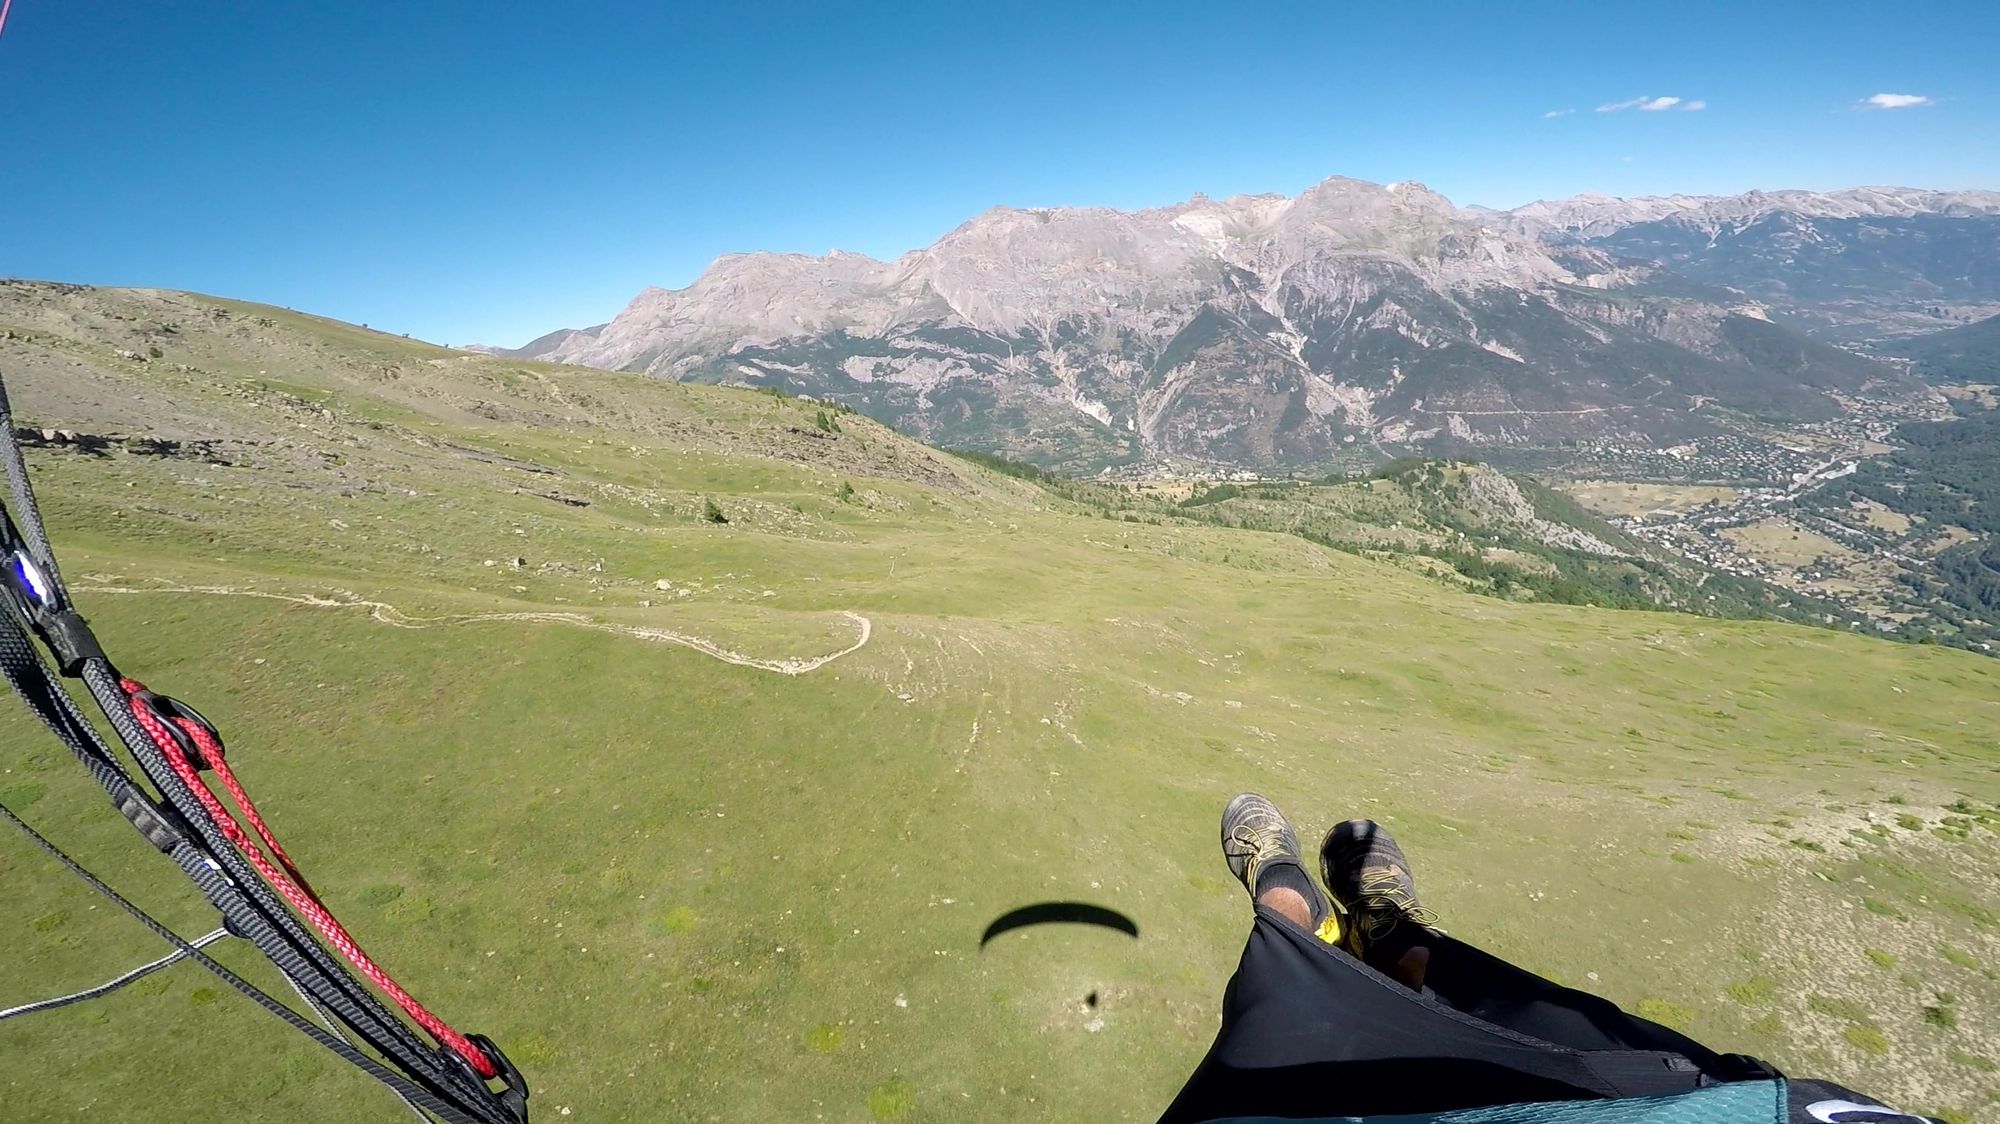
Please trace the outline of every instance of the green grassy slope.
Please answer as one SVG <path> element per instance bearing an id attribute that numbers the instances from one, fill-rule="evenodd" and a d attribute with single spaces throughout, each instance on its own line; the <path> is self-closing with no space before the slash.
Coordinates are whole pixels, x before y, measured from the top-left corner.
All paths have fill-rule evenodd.
<path id="1" fill-rule="evenodd" d="M 1278 533 L 1115 521 L 846 416 L 829 436 L 806 405 L 759 395 L 449 353 L 305 317 L 180 295 L 0 288 L 0 363 L 22 416 L 48 428 L 212 442 L 178 458 L 57 445 L 29 452 L 68 576 L 125 671 L 199 705 L 228 735 L 237 767 L 299 859 L 362 940 L 447 1018 L 500 1039 L 529 1074 L 540 1119 L 1150 1120 L 1206 1048 L 1248 914 L 1213 839 L 1220 804 L 1242 787 L 1268 791 L 1311 833 L 1358 813 L 1393 826 L 1452 932 L 1710 1040 L 1906 1102 L 1982 1118 L 1999 1063 L 2000 665 L 1972 655 L 1780 625 L 1501 601 Z M 0 1025 L 0 1101 L 52 1119 L 370 1119 L 395 1105 L 198 972 L 180 965 L 109 1000 Z M 0 1004 L 82 985 L 159 953 L 155 943 L 20 841 L 0 841 Z M 24 712 L 0 709 L 0 797 L 188 933 L 212 922 Z M 1140 935 L 1049 925 L 978 940 L 1003 911 L 1042 900 L 1086 900 L 1129 914 Z M 802 675 L 770 668 L 847 651 Z"/>
<path id="2" fill-rule="evenodd" d="M 1201 525 L 1289 534 L 1431 577 L 1448 588 L 1478 592 L 1505 599 L 1632 609 L 1670 609 L 1718 617 L 1780 620 L 1859 629 L 1861 619 L 1835 605 L 1759 581 L 1714 570 L 1626 535 L 1546 485 L 1472 462 L 1402 459 L 1383 466 L 1367 479 L 1127 486 L 1046 474 L 1035 466 L 965 451 L 959 456 L 1033 482 L 1101 518 L 1158 525 Z"/>

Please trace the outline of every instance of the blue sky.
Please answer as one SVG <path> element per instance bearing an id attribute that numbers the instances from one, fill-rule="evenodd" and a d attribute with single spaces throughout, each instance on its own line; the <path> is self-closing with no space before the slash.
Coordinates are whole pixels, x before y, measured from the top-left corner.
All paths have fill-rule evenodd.
<path id="1" fill-rule="evenodd" d="M 1178 4 L 815 4 L 412 2 L 162 4 L 130 0 L 14 0 L 0 59 L 0 275 L 191 289 L 282 304 L 445 342 L 519 343 L 548 329 L 603 321 L 644 285 L 684 286 L 719 252 L 754 249 L 900 254 L 994 204 L 1156 206 L 1196 193 L 1294 192 L 1329 175 L 1424 182 L 1459 201 L 1504 205 L 1592 190 L 1621 194 L 1889 184 L 2000 189 L 2000 5 L 1722 4 Z M 1877 93 L 1930 99 L 1900 108 L 1860 108 Z M 1671 108 L 1598 110 L 1642 98 L 1681 100 Z"/>

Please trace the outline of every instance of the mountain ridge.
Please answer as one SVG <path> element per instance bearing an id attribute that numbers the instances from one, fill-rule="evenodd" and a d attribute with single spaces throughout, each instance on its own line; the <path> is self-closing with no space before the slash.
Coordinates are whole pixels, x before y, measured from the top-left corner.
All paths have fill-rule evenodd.
<path id="1" fill-rule="evenodd" d="M 1892 186 L 1862 186 L 1823 192 L 1801 189 L 1753 190 L 1733 195 L 1695 195 L 1683 194 L 1619 197 L 1589 191 L 1560 200 L 1538 200 L 1510 209 L 1467 208 L 1526 234 L 1553 231 L 1573 235 L 1603 234 L 1636 223 L 1676 218 L 1716 228 L 1725 223 L 1750 221 L 1778 211 L 1819 218 L 1906 217 L 1922 214 L 2000 214 L 2000 191 L 1926 189 Z"/>
<path id="2" fill-rule="evenodd" d="M 698 381 L 766 385 L 841 402 L 934 440 L 1076 467 L 1180 461 L 1266 470 L 1317 466 L 1423 448 L 1540 446 L 1568 441 L 1669 441 L 1741 428 L 1736 414 L 1809 421 L 1838 411 L 1837 394 L 1877 394 L 1934 407 L 1906 372 L 1805 340 L 1788 322 L 1806 323 L 1782 287 L 1742 286 L 1634 252 L 1619 236 L 1648 224 L 1761 223 L 1778 214 L 1800 223 L 1980 217 L 2000 235 L 2000 193 L 1886 188 L 1631 200 L 1590 197 L 1499 212 L 1460 207 L 1418 182 L 1381 185 L 1336 176 L 1295 195 L 1195 196 L 1181 203 L 1129 212 L 1100 207 L 988 208 L 929 245 L 886 261 L 855 253 L 723 255 L 685 289 L 646 288 L 604 326 L 555 332 L 507 354 Z"/>
<path id="3" fill-rule="evenodd" d="M 1882 185 L 1821 192 L 1802 189 L 1753 190 L 1733 195 L 1697 195 L 1681 193 L 1644 196 L 1616 196 L 1590 191 L 1556 200 L 1537 200 L 1512 208 L 1494 208 L 1473 204 L 1452 208 L 1457 215 L 1521 234 L 1597 232 L 1666 218 L 1745 219 L 1782 211 L 1818 217 L 1899 216 L 1953 213 L 2000 214 L 2000 191 L 1927 189 Z M 639 295 L 686 292 L 711 274 L 747 259 L 784 259 L 801 262 L 859 261 L 886 269 L 904 263 L 993 217 L 1071 215 L 1171 216 L 1202 215 L 1204 209 L 1235 207 L 1242 211 L 1280 209 L 1331 183 L 1364 183 L 1336 176 L 1294 197 L 1275 193 L 1239 194 L 1216 200 L 1199 191 L 1183 202 L 1129 211 L 1097 206 L 1016 207 L 998 204 L 965 221 L 932 244 L 886 259 L 836 248 L 824 255 L 771 251 L 743 251 L 720 254 L 695 281 L 679 289 L 648 285 Z M 572 334 L 589 335 L 607 326 L 603 324 L 581 329 L 558 328 L 517 347 L 475 344 L 466 349 L 526 356 L 544 353 Z M 1421 184 L 1405 181 L 1385 186 L 1389 190 L 1413 188 L 1435 196 Z"/>
<path id="4" fill-rule="evenodd" d="M 1388 191 L 1415 189 L 1440 199 L 1459 216 L 1521 234 L 1598 232 L 1667 218 L 1748 219 L 1782 211 L 1815 217 L 1904 216 L 1919 214 L 2000 214 L 2000 191 L 1974 189 L 1946 190 L 1888 186 L 1866 186 L 1822 192 L 1800 189 L 1753 190 L 1733 195 L 1691 195 L 1614 196 L 1594 191 L 1502 209 L 1473 204 L 1458 207 L 1413 180 L 1386 185 Z M 996 204 L 954 228 L 933 243 L 886 260 L 837 248 L 824 255 L 774 251 L 741 251 L 719 254 L 695 281 L 679 289 L 648 285 L 639 295 L 687 292 L 718 271 L 732 270 L 745 260 L 770 259 L 807 263 L 861 262 L 886 270 L 921 257 L 931 249 L 996 217 L 1076 215 L 1197 217 L 1187 227 L 1202 223 L 1212 231 L 1220 228 L 1204 221 L 1208 210 L 1280 210 L 1331 184 L 1364 182 L 1334 176 L 1294 197 L 1275 193 L 1242 194 L 1214 199 L 1199 191 L 1183 202 L 1128 211 L 1098 206 L 1016 207 Z M 558 328 L 517 347 L 473 344 L 466 349 L 524 356 L 545 353 L 569 335 L 590 335 L 610 322 L 581 329 Z"/>

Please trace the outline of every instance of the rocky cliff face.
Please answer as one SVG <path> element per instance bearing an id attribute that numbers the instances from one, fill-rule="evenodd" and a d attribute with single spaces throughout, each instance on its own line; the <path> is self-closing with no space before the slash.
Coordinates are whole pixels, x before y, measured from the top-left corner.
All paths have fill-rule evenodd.
<path id="1" fill-rule="evenodd" d="M 1900 373 L 1797 336 L 1735 293 L 1671 294 L 1660 266 L 1580 236 L 1658 214 L 1709 214 L 1693 204 L 1582 199 L 1504 213 L 1463 210 L 1423 186 L 1331 179 L 1295 197 L 1247 196 L 1140 211 L 994 209 L 892 263 L 855 255 L 727 255 L 684 290 L 647 289 L 605 326 L 549 334 L 516 354 L 685 379 L 770 385 L 847 403 L 935 441 L 1080 466 L 1155 459 L 1264 469 L 1326 465 L 1358 450 L 1544 444 L 1579 438 L 1675 440 L 1725 427 L 1741 415 L 1820 417 L 1839 409 L 1834 393 L 1907 385 Z M 1870 206 L 1916 208 L 1903 195 L 1883 194 Z"/>

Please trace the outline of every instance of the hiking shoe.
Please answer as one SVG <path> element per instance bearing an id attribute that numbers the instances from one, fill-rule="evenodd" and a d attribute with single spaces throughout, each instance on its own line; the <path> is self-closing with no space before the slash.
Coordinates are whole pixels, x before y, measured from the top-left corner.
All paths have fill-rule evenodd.
<path id="1" fill-rule="evenodd" d="M 1420 905 L 1409 863 L 1387 830 L 1370 820 L 1358 819 L 1338 824 L 1328 832 L 1321 846 L 1321 874 L 1337 906 L 1350 916 L 1345 948 L 1368 963 L 1399 956 L 1438 920 L 1434 912 Z"/>
<path id="2" fill-rule="evenodd" d="M 1306 873 L 1296 834 L 1291 825 L 1271 801 L 1257 793 L 1242 793 L 1231 800 L 1224 810 L 1221 821 L 1221 844 L 1229 869 L 1245 886 L 1254 900 L 1258 894 L 1258 879 L 1261 872 L 1272 863 L 1289 864 L 1299 871 L 1298 886 L 1289 878 L 1280 884 L 1298 891 L 1306 900 L 1313 927 L 1320 927 L 1328 917 L 1332 904 Z"/>

